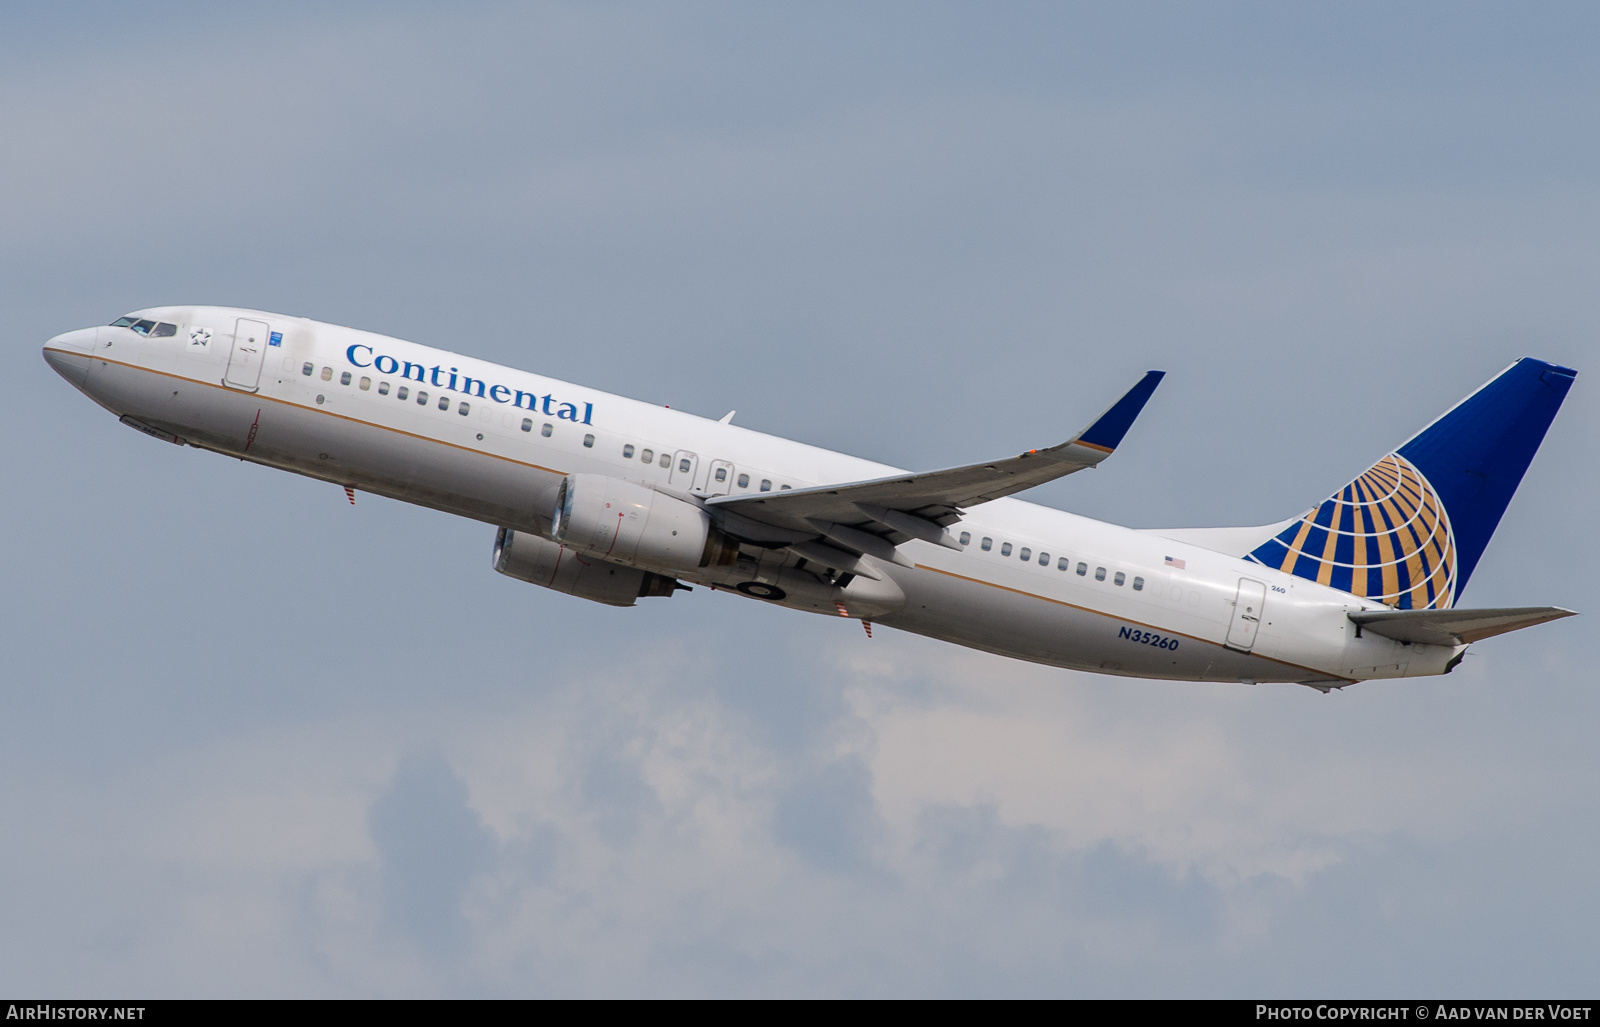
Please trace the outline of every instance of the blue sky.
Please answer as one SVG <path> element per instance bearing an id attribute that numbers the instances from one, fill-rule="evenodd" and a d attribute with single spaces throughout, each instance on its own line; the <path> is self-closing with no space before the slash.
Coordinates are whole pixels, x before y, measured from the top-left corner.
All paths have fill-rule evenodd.
<path id="1" fill-rule="evenodd" d="M 5 466 L 0 711 L 0 991 L 47 995 L 1573 995 L 1593 989 L 1599 708 L 1585 616 L 1483 643 L 1451 677 L 1358 686 L 1326 697 L 1307 689 L 1119 681 L 1040 668 L 701 590 L 619 612 L 498 577 L 488 567 L 492 529 L 208 455 L 130 433 L 49 372 L 37 350 L 47 336 L 161 302 L 242 304 L 381 331 L 698 412 L 908 467 L 946 466 L 1061 440 L 1151 366 L 1171 373 L 1113 462 L 1035 492 L 1037 501 L 1136 526 L 1262 523 L 1304 511 L 1519 355 L 1575 365 L 1581 376 L 1464 597 L 1469 604 L 1597 607 L 1597 560 L 1576 528 L 1600 498 L 1588 374 L 1598 320 L 1600 20 L 1589 5 L 1006 5 L 60 5 L 0 13 L 0 269 L 13 397 L 0 413 Z"/>

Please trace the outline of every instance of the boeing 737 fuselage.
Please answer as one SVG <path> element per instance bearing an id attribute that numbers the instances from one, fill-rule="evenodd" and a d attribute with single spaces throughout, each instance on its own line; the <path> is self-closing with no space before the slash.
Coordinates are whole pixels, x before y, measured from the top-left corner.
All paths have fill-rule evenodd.
<path id="1" fill-rule="evenodd" d="M 1520 360 L 1303 517 L 1253 528 L 1133 530 L 1010 498 L 1014 493 L 1098 463 L 1115 449 L 1163 376 L 1151 371 L 1103 415 L 1065 443 L 986 463 L 916 474 L 693 415 L 388 337 L 294 317 L 232 307 L 157 307 L 50 339 L 43 355 L 63 378 L 145 434 L 496 525 L 493 567 L 523 581 L 618 607 L 697 584 L 788 607 L 885 625 L 1023 660 L 1098 673 L 1201 681 L 1297 682 L 1325 690 L 1360 680 L 1448 673 L 1473 641 L 1568 614 L 1556 607 L 1461 610 L 1455 604 L 1576 374 L 1532 358 Z"/>

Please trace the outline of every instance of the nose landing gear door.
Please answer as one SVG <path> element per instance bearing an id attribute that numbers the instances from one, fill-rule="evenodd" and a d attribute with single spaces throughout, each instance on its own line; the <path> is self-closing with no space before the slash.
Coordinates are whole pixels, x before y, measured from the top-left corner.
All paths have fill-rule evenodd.
<path id="1" fill-rule="evenodd" d="M 1225 643 L 1227 647 L 1242 651 L 1249 651 L 1255 643 L 1264 610 L 1266 587 L 1263 583 L 1247 578 L 1240 578 L 1233 613 Z"/>
<path id="2" fill-rule="evenodd" d="M 270 328 L 263 322 L 243 318 L 237 319 L 232 348 L 224 381 L 227 386 L 248 391 L 257 390 Z"/>

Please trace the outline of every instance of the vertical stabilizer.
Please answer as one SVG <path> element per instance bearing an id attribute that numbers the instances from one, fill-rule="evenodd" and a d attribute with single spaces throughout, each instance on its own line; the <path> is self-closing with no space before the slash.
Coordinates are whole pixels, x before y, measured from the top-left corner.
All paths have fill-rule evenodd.
<path id="1" fill-rule="evenodd" d="M 1525 357 L 1469 396 L 1369 470 L 1248 554 L 1251 560 L 1401 609 L 1448 608 L 1458 599 L 1570 387 L 1576 371 Z"/>

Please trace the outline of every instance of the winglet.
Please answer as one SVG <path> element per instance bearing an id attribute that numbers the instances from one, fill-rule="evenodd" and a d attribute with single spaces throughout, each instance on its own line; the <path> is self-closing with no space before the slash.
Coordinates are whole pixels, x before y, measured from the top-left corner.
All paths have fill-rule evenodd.
<path id="1" fill-rule="evenodd" d="M 1098 419 L 1080 433 L 1074 441 L 1078 444 L 1108 453 L 1112 452 L 1121 441 L 1165 375 L 1165 371 L 1151 370 L 1142 379 Z"/>

